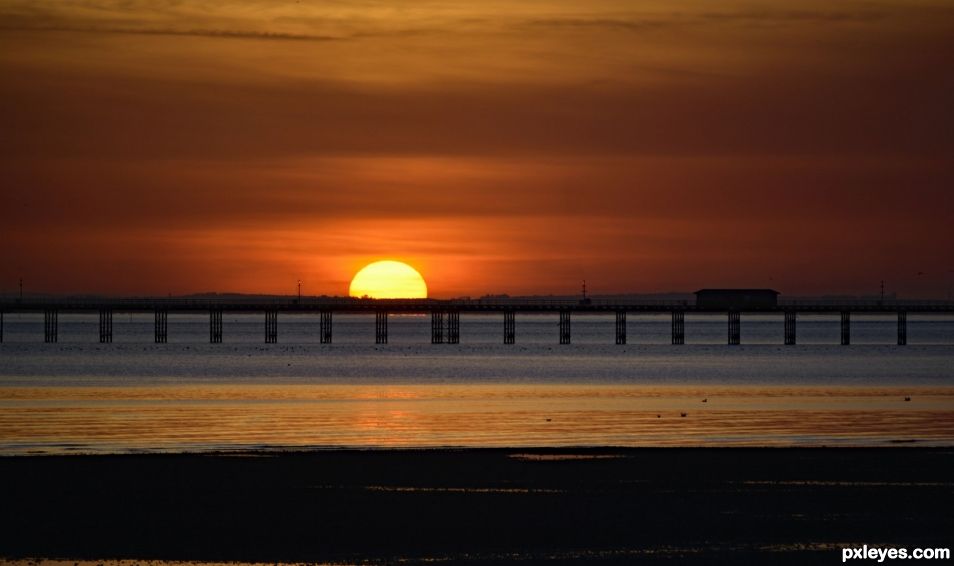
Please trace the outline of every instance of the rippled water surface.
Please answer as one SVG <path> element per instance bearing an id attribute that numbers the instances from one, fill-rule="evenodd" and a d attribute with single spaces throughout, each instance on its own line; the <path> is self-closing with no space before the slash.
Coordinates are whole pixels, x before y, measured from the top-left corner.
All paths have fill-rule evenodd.
<path id="1" fill-rule="evenodd" d="M 317 317 L 289 316 L 281 318 L 279 344 L 263 344 L 264 323 L 260 316 L 226 314 L 224 344 L 208 344 L 208 318 L 194 315 L 170 315 L 168 344 L 152 344 L 152 316 L 115 315 L 114 344 L 98 344 L 96 316 L 60 315 L 60 343 L 43 344 L 41 315 L 7 315 L 0 353 L 0 454 L 111 452 L 305 447 L 492 446 L 887 445 L 954 445 L 954 319 L 909 316 L 909 346 L 894 346 L 896 321 L 893 317 L 853 317 L 852 346 L 840 347 L 837 317 L 799 317 L 799 346 L 781 346 L 782 317 L 743 316 L 742 346 L 726 346 L 726 319 L 716 316 L 687 317 L 687 346 L 669 346 L 669 319 L 665 316 L 629 316 L 629 345 L 615 346 L 613 316 L 582 316 L 573 318 L 573 345 L 558 345 L 556 317 L 517 316 L 517 345 L 502 346 L 502 316 L 461 316 L 461 345 L 430 345 L 430 318 L 411 316 L 391 317 L 389 345 L 373 345 L 373 317 L 336 316 L 334 345 L 318 345 Z"/>

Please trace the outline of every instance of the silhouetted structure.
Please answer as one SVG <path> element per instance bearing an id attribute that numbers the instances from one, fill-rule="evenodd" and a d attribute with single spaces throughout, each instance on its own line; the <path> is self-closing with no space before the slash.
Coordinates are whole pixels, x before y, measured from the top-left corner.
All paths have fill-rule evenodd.
<path id="1" fill-rule="evenodd" d="M 443 343 L 444 339 L 444 312 L 440 311 L 431 311 L 431 344 L 438 344 Z"/>
<path id="2" fill-rule="evenodd" d="M 375 312 L 375 344 L 388 344 L 388 312 L 383 310 L 379 310 Z"/>
<path id="3" fill-rule="evenodd" d="M 460 335 L 459 326 L 459 311 L 453 310 L 447 313 L 447 343 L 452 344 L 458 344 Z"/>
<path id="4" fill-rule="evenodd" d="M 108 308 L 106 309 L 101 309 L 99 313 L 99 339 L 100 343 L 111 343 L 113 335 L 113 310 Z"/>
<path id="5" fill-rule="evenodd" d="M 741 342 L 741 320 L 740 313 L 735 310 L 730 310 L 728 313 L 728 345 L 739 345 Z"/>
<path id="6" fill-rule="evenodd" d="M 796 345 L 796 334 L 797 312 L 793 310 L 786 310 L 784 314 L 784 341 L 785 345 Z"/>
<path id="7" fill-rule="evenodd" d="M 156 308 L 154 312 L 154 339 L 155 343 L 166 343 L 168 338 L 168 310 Z"/>
<path id="8" fill-rule="evenodd" d="M 850 345 L 850 325 L 851 315 L 850 311 L 841 311 L 841 345 Z"/>
<path id="9" fill-rule="evenodd" d="M 322 310 L 320 313 L 320 342 L 323 344 L 328 344 L 332 343 L 333 333 L 332 335 L 333 325 L 333 314 L 331 310 Z"/>
<path id="10" fill-rule="evenodd" d="M 223 325 L 223 310 L 221 309 L 214 308 L 210 310 L 210 343 L 222 343 Z"/>
<path id="11" fill-rule="evenodd" d="M 627 341 L 626 313 L 625 309 L 620 311 L 616 311 L 616 345 L 624 345 Z"/>
<path id="12" fill-rule="evenodd" d="M 55 309 L 45 309 L 44 314 L 44 341 L 47 343 L 56 343 L 58 340 L 58 311 Z"/>
<path id="13" fill-rule="evenodd" d="M 265 343 L 277 343 L 278 331 L 278 310 L 265 310 Z"/>
<path id="14" fill-rule="evenodd" d="M 332 342 L 332 317 L 334 312 L 375 314 L 375 344 L 388 344 L 388 316 L 390 312 L 432 314 L 432 343 L 458 344 L 460 337 L 460 313 L 480 314 L 503 313 L 503 344 L 514 344 L 516 340 L 516 314 L 559 314 L 559 344 L 571 344 L 571 315 L 575 313 L 615 315 L 617 345 L 627 344 L 627 314 L 672 313 L 672 345 L 685 344 L 685 314 L 728 314 L 728 344 L 741 344 L 741 313 L 784 315 L 784 345 L 796 344 L 796 322 L 798 313 L 830 314 L 841 316 L 841 344 L 851 344 L 851 314 L 897 314 L 897 345 L 907 345 L 907 316 L 909 312 L 919 313 L 954 314 L 954 301 L 847 300 L 843 299 L 779 300 L 777 292 L 770 290 L 702 290 L 698 296 L 702 299 L 694 305 L 684 300 L 619 301 L 615 299 L 593 298 L 585 305 L 577 299 L 498 298 L 444 300 L 424 299 L 388 299 L 380 300 L 328 297 L 314 298 L 304 304 L 296 299 L 215 300 L 182 298 L 150 298 L 128 299 L 93 298 L 37 299 L 24 303 L 14 300 L 0 300 L 0 342 L 3 336 L 3 314 L 8 313 L 44 313 L 44 341 L 52 343 L 58 342 L 58 312 L 98 312 L 100 317 L 100 341 L 107 344 L 113 340 L 113 313 L 151 312 L 155 313 L 155 343 L 166 343 L 168 338 L 168 313 L 209 313 L 209 341 L 214 344 L 223 342 L 223 312 L 265 312 L 265 343 L 278 342 L 278 313 L 320 314 L 320 340 L 323 345 Z"/>
<path id="15" fill-rule="evenodd" d="M 680 310 L 673 310 L 671 318 L 671 343 L 674 345 L 683 345 L 685 342 L 685 334 L 684 311 Z"/>
<path id="16" fill-rule="evenodd" d="M 504 310 L 504 344 L 515 344 L 515 314 L 512 309 Z"/>
<path id="17" fill-rule="evenodd" d="M 563 309 L 559 311 L 560 321 L 560 330 L 559 339 L 560 344 L 571 344 L 571 311 Z"/>

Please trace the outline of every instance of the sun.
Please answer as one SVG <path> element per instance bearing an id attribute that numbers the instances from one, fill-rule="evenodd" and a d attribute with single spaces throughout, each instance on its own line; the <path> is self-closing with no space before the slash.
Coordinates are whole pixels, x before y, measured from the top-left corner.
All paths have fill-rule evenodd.
<path id="1" fill-rule="evenodd" d="M 427 286 L 421 274 L 406 263 L 390 260 L 372 262 L 360 270 L 353 278 L 350 285 L 349 294 L 353 297 L 368 297 L 378 299 L 403 298 L 427 298 Z"/>

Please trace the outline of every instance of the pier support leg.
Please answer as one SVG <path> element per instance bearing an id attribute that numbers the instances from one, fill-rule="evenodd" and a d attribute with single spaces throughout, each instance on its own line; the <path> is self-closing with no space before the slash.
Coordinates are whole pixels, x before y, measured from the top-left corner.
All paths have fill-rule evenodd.
<path id="1" fill-rule="evenodd" d="M 627 342 L 627 334 L 626 311 L 616 311 L 616 323 L 615 327 L 616 343 L 618 345 L 625 345 Z"/>
<path id="2" fill-rule="evenodd" d="M 3 332 L 4 314 L 1 310 L 0 313 L 0 343 L 4 342 L 3 341 Z"/>
<path id="3" fill-rule="evenodd" d="M 512 310 L 504 310 L 504 344 L 515 344 L 515 312 Z"/>
<path id="4" fill-rule="evenodd" d="M 442 344 L 444 341 L 443 333 L 444 329 L 444 311 L 432 311 L 431 314 L 432 321 L 431 330 L 431 344 Z"/>
<path id="5" fill-rule="evenodd" d="M 376 321 L 376 327 L 375 344 L 388 344 L 388 311 L 378 311 L 375 313 Z"/>
<path id="6" fill-rule="evenodd" d="M 451 344 L 459 344 L 459 311 L 450 311 L 446 313 L 447 317 L 447 322 L 446 343 Z"/>
<path id="7" fill-rule="evenodd" d="M 897 314 L 898 316 L 897 325 L 898 323 L 897 330 L 898 333 L 897 338 L 897 343 L 899 346 L 907 344 L 907 313 L 903 311 L 899 311 Z"/>
<path id="8" fill-rule="evenodd" d="M 741 327 L 740 318 L 740 313 L 737 311 L 728 311 L 728 345 L 740 345 L 740 331 Z"/>
<path id="9" fill-rule="evenodd" d="M 223 313 L 221 309 L 210 309 L 210 343 L 221 343 L 222 341 L 223 328 L 222 317 Z"/>
<path id="10" fill-rule="evenodd" d="M 44 341 L 47 343 L 56 343 L 58 340 L 58 311 L 55 309 L 46 309 L 44 312 Z"/>
<path id="11" fill-rule="evenodd" d="M 841 312 L 841 345 L 850 345 L 850 311 Z"/>
<path id="12" fill-rule="evenodd" d="M 278 333 L 278 310 L 265 310 L 265 343 L 277 343 Z"/>
<path id="13" fill-rule="evenodd" d="M 784 345 L 796 345 L 796 331 L 797 311 L 785 311 L 784 316 Z"/>
<path id="14" fill-rule="evenodd" d="M 154 319 L 155 343 L 166 343 L 168 335 L 167 330 L 167 311 L 158 309 L 153 313 L 155 314 Z"/>
<path id="15" fill-rule="evenodd" d="M 333 311 L 327 310 L 320 311 L 320 343 L 324 344 L 328 344 L 332 343 L 333 329 Z"/>
<path id="16" fill-rule="evenodd" d="M 684 311 L 672 311 L 672 345 L 683 345 L 685 342 L 685 336 Z"/>
<path id="17" fill-rule="evenodd" d="M 99 313 L 99 343 L 111 343 L 113 336 L 112 328 L 113 326 L 113 311 L 110 309 L 101 309 Z"/>
<path id="18" fill-rule="evenodd" d="M 571 344 L 571 311 L 567 310 L 560 310 L 560 344 Z"/>

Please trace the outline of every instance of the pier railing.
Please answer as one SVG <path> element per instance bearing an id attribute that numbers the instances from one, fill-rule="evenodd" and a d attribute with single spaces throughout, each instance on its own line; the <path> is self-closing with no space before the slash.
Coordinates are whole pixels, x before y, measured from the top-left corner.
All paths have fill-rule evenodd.
<path id="1" fill-rule="evenodd" d="M 578 312 L 637 311 L 662 313 L 677 310 L 689 312 L 724 312 L 731 310 L 756 313 L 784 312 L 794 310 L 801 312 L 835 312 L 851 310 L 865 312 L 954 312 L 954 301 L 934 300 L 803 299 L 795 300 L 779 299 L 776 305 L 748 305 L 740 307 L 698 305 L 692 300 L 649 300 L 627 301 L 597 298 L 584 300 L 559 298 L 425 299 L 365 299 L 341 297 L 277 297 L 255 298 L 229 297 L 194 297 L 186 298 L 140 297 L 107 298 L 89 297 L 42 297 L 19 299 L 0 298 L 0 309 L 4 312 L 39 312 L 53 307 L 63 311 L 93 311 L 106 308 L 122 312 L 147 311 L 160 308 L 170 311 L 191 311 L 217 308 L 228 311 L 300 310 L 305 311 L 330 309 L 339 312 L 359 312 L 385 309 L 402 312 L 414 311 L 426 313 L 435 310 L 457 309 L 463 311 L 550 311 L 567 309 Z"/>

